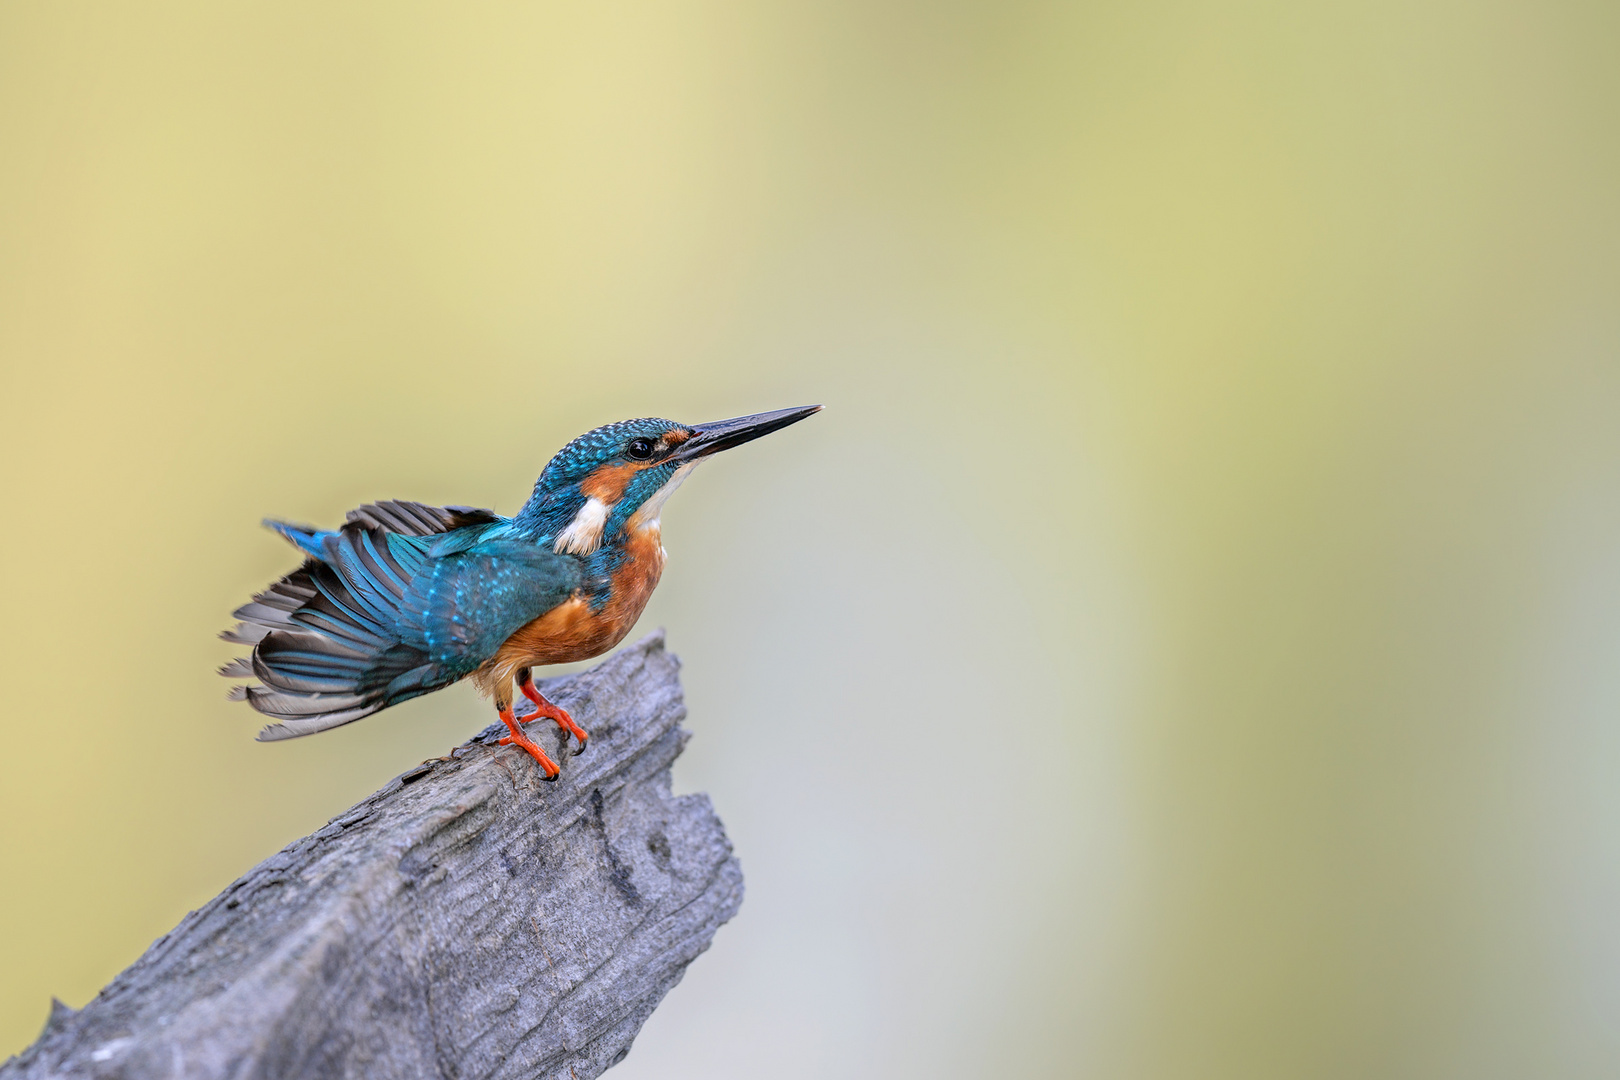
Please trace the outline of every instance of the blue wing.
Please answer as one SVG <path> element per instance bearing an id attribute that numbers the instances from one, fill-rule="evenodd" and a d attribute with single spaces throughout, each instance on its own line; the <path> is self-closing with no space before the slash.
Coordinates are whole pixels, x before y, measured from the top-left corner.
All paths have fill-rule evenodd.
<path id="1" fill-rule="evenodd" d="M 461 531 L 471 526 L 503 523 L 507 520 L 488 510 L 463 506 L 440 507 L 400 500 L 387 500 L 372 504 L 366 504 L 346 514 L 346 523 L 381 528 L 398 535 L 419 537 Z M 337 532 L 324 531 L 267 518 L 263 523 L 313 558 L 324 560 L 324 543 Z"/>
<path id="2" fill-rule="evenodd" d="M 563 602 L 581 586 L 580 562 L 529 542 L 503 538 L 508 520 L 486 511 L 395 502 L 374 504 L 353 512 L 340 531 L 320 531 L 276 523 L 271 526 L 312 557 L 235 613 L 242 623 L 225 638 L 254 646 L 252 656 L 222 668 L 223 675 L 255 677 L 262 685 L 238 688 L 234 694 L 276 721 L 259 734 L 263 740 L 287 739 L 344 724 L 455 682 L 476 670 L 521 626 Z"/>

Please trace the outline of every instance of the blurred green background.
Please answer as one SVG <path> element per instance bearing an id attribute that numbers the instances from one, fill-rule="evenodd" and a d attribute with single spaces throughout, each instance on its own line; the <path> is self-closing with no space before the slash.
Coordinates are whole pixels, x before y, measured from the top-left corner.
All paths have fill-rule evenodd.
<path id="1" fill-rule="evenodd" d="M 551 452 L 588 426 L 646 413 L 696 421 L 819 400 L 826 413 L 704 468 L 665 512 L 669 572 L 638 633 L 664 624 L 685 664 L 694 739 L 676 785 L 711 792 L 749 875 L 747 903 L 651 1021 L 617 1077 L 1614 1077 L 1620 1068 L 1620 6 L 1598 2 L 1130 3 L 394 3 L 6 4 L 0 10 L 0 880 L 0 1054 L 32 1040 L 54 994 L 78 1006 L 160 934 L 254 863 L 492 719 L 466 686 L 313 739 L 259 746 L 255 715 L 225 702 L 218 631 L 248 593 L 295 562 L 260 516 L 330 523 L 358 502 L 395 497 L 516 509 Z"/>

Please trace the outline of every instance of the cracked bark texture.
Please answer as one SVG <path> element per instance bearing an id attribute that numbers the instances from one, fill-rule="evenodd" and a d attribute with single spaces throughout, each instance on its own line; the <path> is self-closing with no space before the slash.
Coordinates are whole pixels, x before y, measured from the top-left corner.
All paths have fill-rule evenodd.
<path id="1" fill-rule="evenodd" d="M 543 690 L 591 732 L 589 751 L 562 760 L 563 739 L 538 723 L 530 733 L 564 763 L 560 780 L 545 784 L 527 754 L 494 743 L 505 728 L 494 725 L 441 761 L 408 771 L 328 825 L 264 861 L 162 938 L 79 1012 L 57 1004 L 38 1042 L 0 1067 L 0 1080 L 43 1077 L 422 1078 L 553 1078 L 588 1080 L 624 1058 L 641 1024 L 742 901 L 741 870 L 706 795 L 671 796 L 670 767 L 687 739 L 677 660 L 665 651 L 661 631 L 580 674 L 545 681 Z"/>

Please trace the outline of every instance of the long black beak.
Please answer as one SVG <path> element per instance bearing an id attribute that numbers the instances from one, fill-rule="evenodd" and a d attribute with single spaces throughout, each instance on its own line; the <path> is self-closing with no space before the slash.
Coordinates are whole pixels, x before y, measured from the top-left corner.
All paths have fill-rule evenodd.
<path id="1" fill-rule="evenodd" d="M 820 411 L 823 406 L 811 405 L 751 415 L 696 425 L 691 428 L 693 435 L 686 441 L 678 446 L 668 460 L 682 462 L 693 461 L 742 444 L 781 429 Z"/>

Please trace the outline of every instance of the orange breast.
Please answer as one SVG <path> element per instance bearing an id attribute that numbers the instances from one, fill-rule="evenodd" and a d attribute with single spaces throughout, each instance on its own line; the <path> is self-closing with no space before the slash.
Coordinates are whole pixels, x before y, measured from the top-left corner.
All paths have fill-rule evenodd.
<path id="1" fill-rule="evenodd" d="M 636 622 L 660 579 L 665 559 L 657 527 L 637 530 L 626 544 L 624 561 L 614 574 L 610 599 L 599 610 L 592 612 L 585 598 L 577 595 L 523 626 L 502 645 L 491 665 L 497 680 L 506 679 L 519 668 L 572 662 L 597 656 L 619 643 Z"/>

